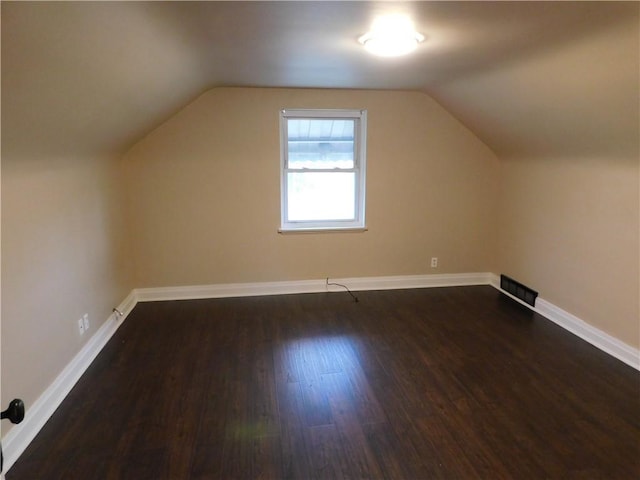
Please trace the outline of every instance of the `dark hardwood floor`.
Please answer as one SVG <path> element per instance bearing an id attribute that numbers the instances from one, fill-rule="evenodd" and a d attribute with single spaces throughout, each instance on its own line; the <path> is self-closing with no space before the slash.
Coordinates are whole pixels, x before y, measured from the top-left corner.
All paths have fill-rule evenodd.
<path id="1" fill-rule="evenodd" d="M 640 478 L 640 373 L 614 359 L 488 287 L 459 287 L 358 293 L 358 304 L 345 293 L 146 303 L 138 305 L 28 449 L 8 473 L 7 479 L 248 479 L 379 478 L 402 479 L 636 479 Z"/>

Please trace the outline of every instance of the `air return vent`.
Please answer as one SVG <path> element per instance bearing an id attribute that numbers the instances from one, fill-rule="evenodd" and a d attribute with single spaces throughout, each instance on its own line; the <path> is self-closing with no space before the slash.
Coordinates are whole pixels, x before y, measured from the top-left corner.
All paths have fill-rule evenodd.
<path id="1" fill-rule="evenodd" d="M 538 292 L 531 289 L 505 275 L 500 275 L 500 285 L 501 289 L 509 293 L 519 299 L 532 306 L 535 306 L 535 302 Z"/>

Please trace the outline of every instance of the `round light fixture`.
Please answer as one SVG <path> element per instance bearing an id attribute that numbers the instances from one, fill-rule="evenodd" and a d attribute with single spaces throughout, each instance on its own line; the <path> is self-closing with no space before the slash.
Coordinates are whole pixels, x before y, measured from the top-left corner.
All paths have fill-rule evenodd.
<path id="1" fill-rule="evenodd" d="M 391 57 L 405 55 L 416 49 L 418 44 L 423 41 L 425 37 L 421 34 L 415 31 L 413 24 L 407 16 L 401 15 L 388 15 L 376 18 L 369 32 L 361 36 L 358 40 L 364 47 L 369 52 L 376 55 L 386 57 Z"/>

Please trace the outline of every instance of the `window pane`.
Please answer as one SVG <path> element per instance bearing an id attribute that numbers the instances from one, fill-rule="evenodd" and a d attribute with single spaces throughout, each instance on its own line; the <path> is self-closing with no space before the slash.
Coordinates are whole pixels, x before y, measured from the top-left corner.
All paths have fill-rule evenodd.
<path id="1" fill-rule="evenodd" d="M 355 120 L 351 119 L 287 119 L 288 145 L 288 168 L 296 169 L 301 168 L 327 169 L 342 168 L 354 168 L 354 143 Z"/>
<path id="2" fill-rule="evenodd" d="M 288 194 L 287 211 L 288 221 L 345 220 L 353 220 L 355 216 L 355 172 L 288 172 L 287 177 L 287 190 Z"/>

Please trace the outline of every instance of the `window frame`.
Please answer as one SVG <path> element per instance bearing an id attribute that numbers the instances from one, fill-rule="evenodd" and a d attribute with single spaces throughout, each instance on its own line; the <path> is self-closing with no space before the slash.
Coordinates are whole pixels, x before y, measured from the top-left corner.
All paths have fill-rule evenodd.
<path id="1" fill-rule="evenodd" d="M 280 155 L 281 207 L 281 221 L 280 232 L 353 231 L 366 231 L 365 216 L 366 184 L 366 145 L 367 111 L 363 109 L 281 109 L 280 114 Z M 324 120 L 329 119 L 354 119 L 354 151 L 353 168 L 347 169 L 337 169 L 289 168 L 288 159 L 288 119 Z M 305 172 L 314 171 L 332 173 L 355 172 L 354 197 L 354 218 L 346 220 L 329 219 L 325 220 L 289 220 L 287 216 L 288 210 L 288 186 L 287 177 L 289 172 Z"/>

